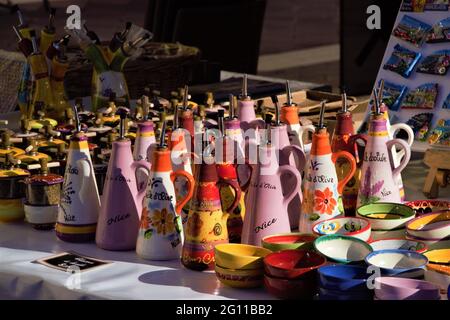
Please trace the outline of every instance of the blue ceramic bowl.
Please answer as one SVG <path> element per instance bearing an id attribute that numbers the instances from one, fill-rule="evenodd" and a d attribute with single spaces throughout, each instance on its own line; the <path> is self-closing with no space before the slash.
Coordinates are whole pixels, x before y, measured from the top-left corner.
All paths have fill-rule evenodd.
<path id="1" fill-rule="evenodd" d="M 373 300 L 373 294 L 370 290 L 364 291 L 356 291 L 354 292 L 350 291 L 346 292 L 342 292 L 337 290 L 333 290 L 327 289 L 320 287 L 319 290 L 319 300 Z"/>
<path id="2" fill-rule="evenodd" d="M 423 269 L 427 265 L 428 261 L 427 257 L 420 253 L 415 252 L 406 250 L 392 249 L 384 250 L 375 251 L 371 253 L 367 256 L 365 260 L 367 264 L 376 267 L 380 268 L 381 274 L 387 276 L 393 276 L 417 270 L 418 269 Z"/>
<path id="3" fill-rule="evenodd" d="M 329 265 L 318 268 L 319 282 L 319 286 L 325 289 L 341 291 L 367 291 L 368 289 L 366 282 L 367 278 L 371 275 L 367 273 L 367 267 L 348 265 Z"/>

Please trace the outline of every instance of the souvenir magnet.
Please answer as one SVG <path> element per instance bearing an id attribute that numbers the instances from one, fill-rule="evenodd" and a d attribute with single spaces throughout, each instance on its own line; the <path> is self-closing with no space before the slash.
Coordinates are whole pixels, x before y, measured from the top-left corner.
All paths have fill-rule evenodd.
<path id="1" fill-rule="evenodd" d="M 422 54 L 410 50 L 398 44 L 394 48 L 394 50 L 391 56 L 383 67 L 384 69 L 392 71 L 397 73 L 406 78 L 410 76 L 412 71 L 419 60 Z"/>
<path id="2" fill-rule="evenodd" d="M 406 93 L 407 89 L 407 87 L 403 85 L 399 85 L 389 82 L 385 81 L 383 91 L 383 102 L 388 106 L 390 110 L 397 111 L 400 107 L 402 101 Z"/>
<path id="3" fill-rule="evenodd" d="M 401 108 L 406 109 L 433 109 L 435 105 L 436 100 L 438 93 L 438 83 L 426 83 L 412 90 L 408 93 L 403 101 Z"/>
<path id="4" fill-rule="evenodd" d="M 445 75 L 447 72 L 450 65 L 450 50 L 440 50 L 424 58 L 418 66 L 416 71 L 420 73 L 424 73 L 438 75 Z"/>
<path id="5" fill-rule="evenodd" d="M 420 47 L 427 37 L 428 32 L 433 27 L 412 17 L 408 15 L 404 15 L 397 27 L 393 30 L 393 35 L 398 38 L 411 43 L 418 47 Z"/>

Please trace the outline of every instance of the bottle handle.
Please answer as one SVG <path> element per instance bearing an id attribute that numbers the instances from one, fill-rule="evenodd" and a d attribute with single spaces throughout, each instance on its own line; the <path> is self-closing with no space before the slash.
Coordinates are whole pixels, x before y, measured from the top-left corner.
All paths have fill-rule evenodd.
<path id="1" fill-rule="evenodd" d="M 301 172 L 303 171 L 306 164 L 306 156 L 303 150 L 298 146 L 294 145 L 290 145 L 285 147 L 280 151 L 286 156 L 287 159 L 292 154 L 296 155 L 298 159 L 298 162 L 296 162 L 297 166 L 296 166 L 298 171 Z"/>
<path id="2" fill-rule="evenodd" d="M 278 168 L 278 174 L 281 179 L 282 174 L 286 173 L 290 173 L 295 176 L 295 181 L 296 179 L 295 185 L 289 193 L 284 196 L 284 197 L 283 203 L 286 207 L 290 202 L 297 194 L 300 196 L 300 200 L 303 201 L 302 197 L 302 193 L 300 192 L 299 191 L 301 187 L 302 178 L 298 170 L 295 168 L 289 165 L 283 165 Z"/>
<path id="3" fill-rule="evenodd" d="M 177 170 L 179 171 L 171 172 L 170 177 L 172 183 L 175 183 L 175 180 L 179 177 L 184 177 L 187 181 L 187 187 L 188 191 L 185 197 L 176 202 L 176 205 L 175 210 L 178 215 L 180 215 L 183 208 L 192 197 L 193 196 L 195 183 L 194 179 L 192 175 L 186 171 L 182 170 Z"/>
<path id="4" fill-rule="evenodd" d="M 82 176 L 81 182 L 80 185 L 80 197 L 83 198 L 87 191 L 87 179 L 91 177 L 92 176 L 94 171 L 93 168 L 92 163 L 87 159 L 89 158 L 81 158 L 76 161 L 76 163 L 78 168 Z"/>
<path id="5" fill-rule="evenodd" d="M 368 139 L 366 134 L 357 134 L 349 137 L 348 144 L 350 147 L 352 151 L 354 151 L 355 156 L 355 160 L 359 163 L 362 162 L 359 160 L 358 147 L 357 142 L 358 140 L 363 141 L 365 146 L 367 145 L 367 141 Z"/>
<path id="6" fill-rule="evenodd" d="M 392 140 L 391 140 L 386 143 L 388 150 L 390 160 L 392 165 L 394 164 L 393 157 L 396 155 L 392 154 L 395 152 L 393 148 L 396 144 L 402 147 L 400 148 L 405 150 L 405 154 L 397 168 L 394 168 L 392 172 L 393 176 L 396 176 L 405 168 L 409 161 L 411 156 L 411 150 L 409 144 L 405 141 L 401 139 L 394 139 Z"/>
<path id="7" fill-rule="evenodd" d="M 317 130 L 316 129 L 314 125 L 307 125 L 301 126 L 300 124 L 300 126 L 297 133 L 298 134 L 299 144 L 300 142 L 300 147 L 304 150 L 303 136 L 305 132 L 309 132 L 313 133 Z"/>
<path id="8" fill-rule="evenodd" d="M 144 160 L 138 160 L 140 161 L 135 161 L 131 164 L 131 168 L 134 172 L 136 182 L 136 186 L 138 190 L 137 197 L 138 203 L 142 203 L 145 194 L 147 183 L 144 183 L 139 189 L 139 186 L 137 176 L 137 170 L 142 168 L 143 169 L 148 172 L 147 173 L 147 180 L 150 175 L 151 165 L 148 161 Z"/>
<path id="9" fill-rule="evenodd" d="M 406 140 L 409 146 L 413 146 L 412 145 L 414 141 L 414 133 L 412 129 L 408 124 L 404 123 L 396 123 L 398 124 L 391 125 L 390 131 L 392 138 L 395 138 L 395 135 L 398 131 L 403 130 L 406 132 L 408 137 L 407 140 Z"/>
<path id="10" fill-rule="evenodd" d="M 238 181 L 229 179 L 222 179 L 218 181 L 219 188 L 221 188 L 227 186 L 231 187 L 234 191 L 234 198 L 232 203 L 229 208 L 225 209 L 225 211 L 229 213 L 234 211 L 238 205 L 241 198 L 241 194 L 242 192 L 240 187 Z"/>
<path id="11" fill-rule="evenodd" d="M 356 171 L 356 161 L 354 157 L 349 152 L 345 151 L 338 151 L 340 152 L 333 153 L 332 156 L 332 160 L 335 164 L 338 158 L 345 158 L 350 164 L 350 170 L 347 175 L 342 180 L 338 182 L 338 186 L 337 188 L 339 193 L 342 194 L 345 186 L 350 180 L 352 178 Z"/>

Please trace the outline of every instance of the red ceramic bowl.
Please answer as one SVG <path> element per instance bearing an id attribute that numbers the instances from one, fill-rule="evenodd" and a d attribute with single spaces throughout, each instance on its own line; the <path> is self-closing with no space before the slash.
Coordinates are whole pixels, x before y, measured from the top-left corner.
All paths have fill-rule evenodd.
<path id="1" fill-rule="evenodd" d="M 296 279 L 303 276 L 307 273 L 311 272 L 322 266 L 326 263 L 326 259 L 317 253 L 310 251 L 298 249 L 300 250 L 287 250 L 275 252 L 268 255 L 264 258 L 264 268 L 267 275 L 278 278 L 289 279 Z"/>
<path id="2" fill-rule="evenodd" d="M 448 211 L 450 211 L 450 201 L 436 200 L 415 200 L 417 201 L 412 201 L 404 204 L 412 208 L 416 213 L 417 217 L 425 214 L 432 213 L 438 213 Z"/>
<path id="3" fill-rule="evenodd" d="M 264 278 L 264 284 L 267 291 L 272 295 L 278 298 L 283 299 L 287 299 L 291 300 L 293 299 L 312 300 L 317 290 L 317 277 L 309 277 L 298 279 L 283 279 L 275 278 L 265 275 Z"/>

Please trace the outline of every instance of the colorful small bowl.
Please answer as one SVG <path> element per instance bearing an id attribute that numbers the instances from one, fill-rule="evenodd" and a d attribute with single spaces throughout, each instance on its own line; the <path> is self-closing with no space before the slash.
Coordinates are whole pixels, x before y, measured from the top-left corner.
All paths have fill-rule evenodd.
<path id="1" fill-rule="evenodd" d="M 407 222 L 411 220 L 415 217 L 415 213 L 413 209 L 405 205 L 393 203 L 384 203 L 381 202 L 369 204 L 359 207 L 356 211 L 357 216 L 368 219 L 371 225 L 372 230 L 391 230 L 400 229 L 404 227 Z"/>
<path id="2" fill-rule="evenodd" d="M 398 238 L 392 239 L 384 239 L 373 241 L 369 243 L 373 249 L 373 251 L 376 251 L 390 249 L 396 249 L 413 251 L 417 252 L 422 253 L 426 252 L 428 250 L 428 246 L 423 242 L 404 239 Z"/>
<path id="3" fill-rule="evenodd" d="M 263 260 L 265 256 L 271 253 L 271 251 L 267 249 L 260 247 L 250 245 L 242 244 L 237 244 L 228 243 L 224 244 L 219 244 L 215 246 L 215 260 L 216 264 L 224 268 L 241 270 L 242 269 L 263 269 Z"/>
<path id="4" fill-rule="evenodd" d="M 440 213 L 432 213 L 423 215 L 407 223 L 406 228 L 408 234 L 418 238 L 427 239 L 444 239 L 450 236 L 450 211 Z"/>
<path id="5" fill-rule="evenodd" d="M 330 260 L 342 263 L 356 263 L 364 261 L 367 255 L 373 251 L 369 244 L 357 238 L 341 235 L 333 234 L 335 235 L 328 235 L 320 237 L 314 241 L 314 249 Z"/>
<path id="6" fill-rule="evenodd" d="M 366 291 L 354 291 L 356 292 L 350 291 L 343 292 L 341 291 L 328 289 L 320 287 L 319 290 L 319 300 L 340 300 L 340 301 L 344 300 L 348 301 L 355 300 L 372 300 L 373 296 L 372 292 L 367 289 Z"/>
<path id="7" fill-rule="evenodd" d="M 257 287 L 262 286 L 264 279 L 264 273 L 263 269 L 247 269 L 239 270 L 224 268 L 216 264 L 215 267 L 215 272 L 218 279 L 225 285 L 235 288 L 253 288 Z"/>
<path id="8" fill-rule="evenodd" d="M 380 268 L 382 275 L 394 276 L 401 273 L 405 273 L 414 271 L 418 269 L 423 269 L 429 261 L 423 254 L 406 250 L 392 250 L 385 250 L 375 251 L 368 255 L 365 260 L 367 264 Z"/>
<path id="9" fill-rule="evenodd" d="M 266 274 L 273 277 L 289 279 L 295 279 L 304 276 L 304 275 L 313 271 L 322 266 L 326 263 L 326 259 L 317 253 L 305 250 L 285 250 L 272 253 L 268 255 L 264 258 L 264 269 Z"/>
<path id="10" fill-rule="evenodd" d="M 276 251 L 298 249 L 304 249 L 308 250 L 313 248 L 313 242 L 317 237 L 316 235 L 303 233 L 286 233 L 284 234 L 277 234 L 264 237 L 261 242 L 263 247 L 272 251 Z"/>
<path id="11" fill-rule="evenodd" d="M 430 263 L 441 264 L 450 264 L 450 249 L 433 249 L 435 250 L 430 250 L 423 254 L 428 258 L 428 259 Z"/>
<path id="12" fill-rule="evenodd" d="M 355 291 L 353 292 L 367 291 L 368 289 L 366 281 L 369 276 L 371 276 L 367 273 L 367 269 L 366 267 L 350 265 L 328 265 L 322 267 L 318 269 L 319 286 L 325 289 L 334 290 L 340 292 Z"/>
<path id="13" fill-rule="evenodd" d="M 333 234 L 339 234 L 357 238 L 364 241 L 368 241 L 370 237 L 371 233 L 371 226 L 369 220 L 363 218 L 353 217 L 341 217 L 337 218 L 334 218 L 319 222 L 313 225 L 312 229 L 314 233 L 319 236 Z"/>
<path id="14" fill-rule="evenodd" d="M 450 210 L 450 201 L 436 200 L 415 200 L 417 201 L 412 201 L 404 204 L 410 207 L 415 211 L 417 217 L 425 214 L 434 213 L 439 213 L 443 212 L 448 211 Z"/>
<path id="15" fill-rule="evenodd" d="M 264 279 L 264 284 L 267 291 L 272 295 L 278 298 L 283 299 L 287 299 L 291 300 L 296 299 L 308 300 L 312 300 L 317 291 L 316 281 L 316 277 L 308 277 L 297 279 L 285 279 L 275 278 L 265 274 Z"/>
<path id="16" fill-rule="evenodd" d="M 440 300 L 440 290 L 438 286 L 429 282 L 422 280 L 391 277 L 379 277 L 375 279 L 375 294 L 378 299 L 383 300 Z"/>

